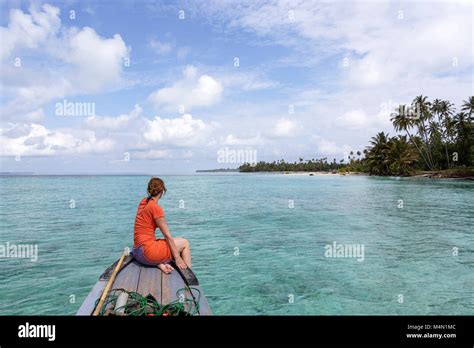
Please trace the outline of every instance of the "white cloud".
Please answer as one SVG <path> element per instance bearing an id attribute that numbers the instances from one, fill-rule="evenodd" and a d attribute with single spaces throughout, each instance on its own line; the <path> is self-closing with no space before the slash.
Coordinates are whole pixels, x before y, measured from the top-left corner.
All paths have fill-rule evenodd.
<path id="1" fill-rule="evenodd" d="M 223 145 L 232 146 L 253 146 L 262 145 L 265 143 L 265 139 L 259 134 L 255 136 L 247 137 L 242 137 L 236 136 L 232 134 L 228 134 L 225 138 L 221 139 L 222 146 Z"/>
<path id="2" fill-rule="evenodd" d="M 131 112 L 114 117 L 94 116 L 86 118 L 81 126 L 75 128 L 49 129 L 42 125 L 35 123 L 9 123 L 0 129 L 0 156 L 47 156 L 108 153 L 112 151 L 120 157 L 126 152 L 130 153 L 133 158 L 140 159 L 190 159 L 193 155 L 193 148 L 198 146 L 201 150 L 216 144 L 212 137 L 217 125 L 212 122 L 207 123 L 200 119 L 193 118 L 189 113 L 175 118 L 162 118 L 158 116 L 150 119 L 142 115 L 143 109 L 137 104 Z"/>
<path id="3" fill-rule="evenodd" d="M 59 9 L 48 4 L 44 4 L 39 12 L 34 6 L 30 7 L 30 15 L 18 9 L 11 9 L 9 16 L 9 22 L 7 27 L 0 27 L 0 36 L 2 40 L 2 50 L 0 50 L 0 57 L 3 59 L 10 57 L 13 51 L 23 48 L 35 49 L 47 41 L 51 37 L 57 34 L 61 25 L 59 14 Z"/>
<path id="4" fill-rule="evenodd" d="M 126 131 L 131 121 L 137 120 L 143 111 L 141 107 L 137 103 L 131 112 L 127 114 L 123 114 L 116 117 L 111 117 L 91 116 L 86 119 L 86 125 L 93 129 L 117 130 Z"/>
<path id="5" fill-rule="evenodd" d="M 41 107 L 40 109 L 34 110 L 30 112 L 29 112 L 25 115 L 25 119 L 26 121 L 37 122 L 43 119 L 44 119 L 45 115 L 43 110 Z"/>
<path id="6" fill-rule="evenodd" d="M 188 159 L 193 156 L 193 152 L 188 150 L 167 150 L 169 149 L 161 150 L 157 150 L 153 149 L 146 151 L 138 151 L 133 154 L 133 158 L 140 159 L 150 160 L 169 159 Z"/>
<path id="7" fill-rule="evenodd" d="M 341 145 L 339 145 L 332 141 L 323 138 L 318 136 L 317 136 L 313 138 L 316 145 L 318 153 L 322 154 L 323 155 L 330 155 L 339 156 L 343 155 L 349 151 L 350 151 L 350 146 L 346 145 L 347 144 Z"/>
<path id="8" fill-rule="evenodd" d="M 139 151 L 133 154 L 133 158 L 142 159 L 167 159 L 172 158 L 172 156 L 169 150 L 149 150 L 147 151 Z"/>
<path id="9" fill-rule="evenodd" d="M 128 57 L 128 50 L 120 35 L 116 34 L 111 38 L 103 38 L 88 26 L 82 29 L 62 26 L 59 9 L 46 4 L 39 10 L 32 6 L 29 14 L 17 9 L 11 11 L 7 27 L 0 27 L 0 36 L 2 43 L 2 78 L 0 82 L 2 93 L 7 97 L 6 102 L 1 108 L 2 119 L 17 122 L 21 120 L 38 120 L 38 110 L 52 100 L 77 95 L 94 93 L 117 88 L 123 83 L 122 75 L 124 58 Z M 13 53 L 15 57 L 32 56 L 37 59 L 22 61 L 20 68 L 6 62 L 13 59 Z"/>
<path id="10" fill-rule="evenodd" d="M 46 156 L 66 154 L 79 154 L 102 153 L 107 152 L 113 149 L 114 145 L 113 141 L 109 139 L 97 139 L 94 133 L 89 131 L 81 132 L 73 130 L 50 130 L 41 125 L 34 123 L 30 125 L 24 124 L 11 124 L 2 130 L 2 136 L 0 136 L 0 145 L 1 151 L 0 156 Z"/>
<path id="11" fill-rule="evenodd" d="M 134 149 L 140 149 L 142 158 L 158 156 L 161 153 L 149 151 L 161 151 L 161 149 L 154 148 L 158 145 L 169 148 L 176 147 L 187 147 L 208 145 L 212 142 L 212 138 L 210 138 L 216 127 L 215 123 L 207 123 L 200 119 L 195 118 L 190 114 L 185 114 L 179 117 L 173 118 L 164 118 L 157 116 L 151 119 L 142 114 L 142 109 L 137 103 L 131 112 L 114 117 L 92 116 L 87 118 L 85 122 L 85 127 L 93 129 L 101 134 L 102 131 L 108 136 L 113 135 L 121 139 L 120 144 L 124 150 L 128 147 Z"/>
<path id="12" fill-rule="evenodd" d="M 157 53 L 157 54 L 162 55 L 168 54 L 172 49 L 173 45 L 171 43 L 163 42 L 160 41 L 156 39 L 151 39 L 150 41 L 149 39 L 148 45 L 151 49 Z"/>
<path id="13" fill-rule="evenodd" d="M 109 88 L 121 82 L 121 75 L 124 64 L 124 58 L 128 56 L 128 50 L 123 40 L 119 34 L 115 34 L 112 38 L 104 38 L 98 35 L 91 27 L 86 27 L 81 30 L 71 29 L 65 37 L 68 45 L 68 50 L 64 50 L 64 47 L 59 48 L 58 56 L 65 62 L 71 64 L 73 68 L 72 72 L 78 75 L 70 76 L 70 80 L 74 83 L 75 88 L 79 89 L 79 92 L 88 93 L 99 91 L 104 88 Z"/>
<path id="14" fill-rule="evenodd" d="M 448 73 L 457 72 L 453 68 L 453 59 L 457 59 L 457 71 L 472 65 L 472 24 L 472 2 L 468 1 L 437 2 L 427 1 L 414 3 L 408 2 L 400 3 L 396 1 L 384 2 L 371 1 L 329 2 L 273 0 L 275 1 L 235 3 L 215 1 L 199 7 L 199 12 L 206 13 L 214 21 L 219 20 L 232 29 L 242 28 L 270 40 L 279 45 L 291 47 L 293 53 L 301 60 L 301 54 L 305 55 L 304 61 L 311 61 L 316 64 L 320 64 L 321 60 L 310 60 L 314 56 L 322 58 L 348 57 L 349 65 L 344 69 L 340 63 L 340 68 L 346 72 L 347 81 L 354 86 L 381 86 L 395 79 L 416 82 L 417 77 L 443 72 Z M 260 40 L 267 46 L 269 40 Z M 292 10 L 293 17 L 289 18 Z"/>
<path id="15" fill-rule="evenodd" d="M 187 66 L 183 71 L 183 78 L 177 81 L 170 87 L 165 87 L 154 92 L 149 96 L 149 100 L 158 108 L 163 108 L 166 110 L 178 111 L 182 104 L 187 112 L 194 107 L 209 106 L 215 104 L 220 101 L 223 88 L 221 83 L 214 78 L 205 74 L 199 75 L 197 68 L 193 66 Z"/>
<path id="16" fill-rule="evenodd" d="M 276 123 L 273 130 L 273 135 L 277 137 L 285 137 L 294 135 L 297 128 L 298 127 L 295 121 L 290 120 L 286 118 L 280 118 Z"/>
<path id="17" fill-rule="evenodd" d="M 214 127 L 212 124 L 207 124 L 202 120 L 193 118 L 191 114 L 185 114 L 180 117 L 172 119 L 162 118 L 158 116 L 151 120 L 146 120 L 146 127 L 143 135 L 146 140 L 151 143 L 159 143 L 178 146 L 196 146 L 205 144 L 208 140 L 207 137 L 212 131 Z"/>
<path id="18" fill-rule="evenodd" d="M 340 117 L 338 118 L 338 122 L 340 122 L 340 127 L 345 127 L 358 128 L 367 126 L 369 123 L 369 119 L 365 113 L 364 111 L 359 109 L 360 110 L 353 110 L 345 113 Z"/>
<path id="19" fill-rule="evenodd" d="M 219 76 L 220 81 L 221 79 L 223 85 L 231 91 L 235 92 L 235 89 L 246 91 L 252 91 L 273 88 L 280 86 L 278 82 L 269 80 L 263 77 L 258 73 L 250 71 L 242 72 L 225 73 Z"/>

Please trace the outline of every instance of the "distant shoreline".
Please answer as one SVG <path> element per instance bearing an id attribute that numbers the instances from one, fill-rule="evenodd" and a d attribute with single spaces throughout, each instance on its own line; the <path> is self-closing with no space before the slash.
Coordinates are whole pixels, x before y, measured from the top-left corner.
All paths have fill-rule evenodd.
<path id="1" fill-rule="evenodd" d="M 314 171 L 310 172 L 302 171 L 290 171 L 286 172 L 278 172 L 276 173 L 291 176 L 368 176 L 370 175 L 366 173 L 354 172 L 348 172 L 344 173 L 338 172 L 332 172 Z"/>
<path id="2" fill-rule="evenodd" d="M 315 171 L 311 172 L 301 171 L 293 171 L 279 172 L 269 171 L 247 172 L 250 173 L 264 173 L 268 174 L 270 173 L 289 176 L 361 176 L 384 177 L 395 177 L 418 178 L 441 179 L 455 179 L 474 180 L 474 173 L 471 171 L 462 172 L 464 171 L 444 170 L 442 171 L 429 171 L 417 172 L 407 176 L 394 176 L 392 175 L 388 176 L 378 175 L 361 172 L 331 172 Z"/>
<path id="3" fill-rule="evenodd" d="M 200 170 L 193 174 L 162 174 L 162 176 L 192 176 L 198 174 L 238 174 L 242 175 L 251 174 L 265 174 L 291 176 L 327 176 L 325 177 L 337 176 L 341 177 L 343 176 L 386 177 L 400 177 L 420 179 L 426 178 L 429 179 L 449 179 L 470 180 L 474 181 L 474 174 L 472 170 L 462 171 L 457 170 L 431 171 L 420 171 L 407 176 L 379 175 L 360 172 L 336 172 L 314 171 L 263 171 L 249 172 L 234 170 L 223 171 L 217 170 Z M 76 173 L 78 174 L 68 173 L 55 174 L 20 172 L 0 172 L 0 177 L 56 177 L 71 176 L 75 177 L 90 176 L 153 176 L 157 174 L 133 173 Z"/>
<path id="4" fill-rule="evenodd" d="M 220 168 L 218 169 L 205 169 L 197 170 L 194 172 L 199 173 L 221 173 L 236 172 L 240 172 L 238 168 L 233 169 L 231 168 Z"/>

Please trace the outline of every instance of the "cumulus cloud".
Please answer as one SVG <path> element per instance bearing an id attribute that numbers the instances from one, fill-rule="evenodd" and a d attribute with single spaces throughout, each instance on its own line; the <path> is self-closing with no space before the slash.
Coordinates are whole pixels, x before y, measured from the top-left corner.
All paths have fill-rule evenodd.
<path id="1" fill-rule="evenodd" d="M 113 141 L 109 139 L 97 139 L 94 133 L 89 131 L 85 131 L 79 132 L 71 130 L 51 130 L 39 124 L 31 123 L 33 124 L 10 124 L 4 130 L 2 127 L 2 134 L 0 137 L 0 156 L 45 156 L 69 154 L 104 153 L 113 149 L 114 145 Z"/>
<path id="2" fill-rule="evenodd" d="M 27 48 L 32 49 L 37 48 L 44 43 L 50 38 L 55 36 L 58 32 L 61 26 L 61 22 L 59 16 L 59 9 L 48 4 L 44 4 L 39 12 L 35 7 L 31 7 L 29 14 L 17 9 L 11 9 L 9 16 L 9 22 L 7 27 L 0 27 L 0 36 L 2 39 L 2 50 L 0 50 L 0 57 L 3 59 L 10 57 L 13 51 L 23 48 Z"/>
<path id="3" fill-rule="evenodd" d="M 112 38 L 104 38 L 97 34 L 93 28 L 86 27 L 81 30 L 71 29 L 64 38 L 67 42 L 69 49 L 65 51 L 63 47 L 58 54 L 64 62 L 71 64 L 73 68 L 72 73 L 78 74 L 70 77 L 79 92 L 88 93 L 99 91 L 103 88 L 109 88 L 121 82 L 121 75 L 124 64 L 124 60 L 128 55 L 128 50 L 123 40 L 119 34 L 115 34 Z"/>
<path id="4" fill-rule="evenodd" d="M 207 146 L 213 143 L 212 135 L 216 128 L 216 124 L 212 122 L 206 122 L 200 118 L 195 118 L 190 114 L 186 114 L 172 118 L 164 118 L 159 116 L 149 117 L 143 114 L 143 109 L 138 104 L 128 113 L 122 114 L 118 116 L 91 116 L 85 120 L 85 126 L 96 131 L 98 134 L 102 134 L 119 139 L 120 147 L 125 151 L 134 151 L 134 158 L 148 159 L 188 157 L 190 152 L 184 148 L 190 148 L 196 146 Z M 181 151 L 173 151 L 177 148 L 181 148 Z"/>
<path id="5" fill-rule="evenodd" d="M 253 146 L 262 145 L 267 141 L 259 134 L 258 134 L 254 136 L 248 136 L 246 137 L 236 136 L 232 134 L 228 134 L 227 136 L 222 139 L 221 140 L 222 145 L 233 146 Z"/>
<path id="6" fill-rule="evenodd" d="M 62 26 L 59 8 L 44 3 L 40 9 L 31 6 L 28 14 L 16 8 L 10 11 L 7 27 L 0 27 L 0 36 L 2 43 L 2 71 L 1 88 L 6 98 L 6 103 L 1 108 L 3 119 L 13 121 L 38 120 L 38 110 L 52 100 L 72 96 L 101 92 L 105 90 L 116 88 L 123 82 L 122 75 L 124 58 L 128 57 L 129 51 L 120 35 L 116 34 L 111 38 L 105 38 L 97 34 L 94 29 L 87 27 L 81 29 Z M 6 62 L 14 57 L 30 56 L 37 55 L 38 61 L 33 60 L 23 63 L 18 67 Z M 49 64 L 40 64 L 45 60 Z"/>
<path id="7" fill-rule="evenodd" d="M 367 126 L 369 122 L 369 119 L 363 110 L 352 110 L 345 113 L 340 117 L 339 116 L 338 122 L 340 122 L 341 126 L 341 127 L 345 127 L 358 128 Z"/>
<path id="8" fill-rule="evenodd" d="M 302 83 L 299 87 L 284 91 L 289 103 L 295 105 L 297 119 L 304 133 L 322 135 L 327 132 L 332 134 L 332 145 L 321 141 L 320 148 L 333 152 L 342 150 L 346 143 L 359 148 L 366 144 L 375 131 L 393 131 L 388 113 L 381 111 L 381 104 L 388 104 L 393 100 L 409 102 L 417 95 L 421 94 L 460 102 L 472 88 L 472 77 L 467 72 L 472 66 L 472 32 L 465 29 L 472 27 L 472 3 L 468 1 L 401 3 L 395 1 L 379 2 L 368 1 L 332 2 L 271 0 L 235 3 L 214 1 L 198 7 L 198 12 L 206 14 L 210 24 L 217 22 L 227 28 L 230 35 L 240 35 L 242 29 L 256 36 L 255 43 L 264 46 L 283 47 L 284 56 L 277 59 L 281 67 L 288 69 L 296 66 L 305 68 L 312 85 Z M 289 134 L 292 127 L 286 120 L 280 120 L 273 128 L 274 133 L 284 137 Z M 263 109 L 265 104 L 278 103 L 273 99 L 268 102 L 260 101 L 259 107 Z M 261 118 L 262 114 L 255 113 L 255 117 Z"/>
<path id="9" fill-rule="evenodd" d="M 0 156 L 47 156 L 89 154 L 114 152 L 121 155 L 127 151 L 134 159 L 185 159 L 193 157 L 193 148 L 198 147 L 202 149 L 213 145 L 215 142 L 212 137 L 217 124 L 211 122 L 207 122 L 187 114 L 174 118 L 162 118 L 158 116 L 151 118 L 145 116 L 141 107 L 137 104 L 130 112 L 116 116 L 92 116 L 85 119 L 80 127 L 74 128 L 51 129 L 36 123 L 7 123 L 0 131 L 0 143 L 1 149 Z"/>
<path id="10" fill-rule="evenodd" d="M 350 146 L 345 144 L 343 145 L 338 145 L 336 142 L 328 140 L 319 136 L 314 136 L 313 139 L 314 143 L 315 143 L 317 148 L 317 152 L 324 155 L 328 155 L 339 156 L 344 155 L 350 151 Z"/>
<path id="11" fill-rule="evenodd" d="M 158 108 L 175 111 L 179 109 L 182 105 L 186 111 L 190 110 L 195 107 L 209 106 L 215 104 L 220 101 L 223 89 L 222 84 L 214 78 L 205 74 L 199 74 L 198 69 L 193 66 L 187 66 L 183 71 L 182 79 L 178 80 L 171 86 L 160 89 L 154 92 L 149 96 L 149 100 Z"/>
<path id="12" fill-rule="evenodd" d="M 151 120 L 146 120 L 146 126 L 144 134 L 144 138 L 151 143 L 161 143 L 179 146 L 195 146 L 206 143 L 206 139 L 214 127 L 210 124 L 206 124 L 202 119 L 195 119 L 189 114 L 185 114 L 180 117 L 172 119 L 164 118 L 157 116 Z"/>
<path id="13" fill-rule="evenodd" d="M 121 131 L 125 131 L 131 122 L 138 119 L 141 114 L 143 110 L 140 105 L 136 104 L 131 112 L 127 114 L 122 114 L 118 116 L 114 117 L 91 116 L 86 119 L 86 125 L 93 129 L 98 129 L 115 131 L 117 130 Z"/>
<path id="14" fill-rule="evenodd" d="M 298 127 L 295 121 L 285 118 L 280 118 L 276 123 L 273 130 L 273 135 L 277 137 L 285 137 L 294 135 Z"/>

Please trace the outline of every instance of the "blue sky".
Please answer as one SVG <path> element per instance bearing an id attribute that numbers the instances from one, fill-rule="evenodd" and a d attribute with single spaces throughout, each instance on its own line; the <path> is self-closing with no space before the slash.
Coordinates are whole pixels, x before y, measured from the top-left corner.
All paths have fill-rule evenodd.
<path id="1" fill-rule="evenodd" d="M 170 2 L 148 1 L 3 1 L 0 14 L 1 62 L 0 108 L 1 116 L 1 171 L 29 171 L 39 173 L 191 173 L 200 168 L 237 167 L 239 163 L 217 161 L 219 150 L 256 151 L 258 160 L 266 160 L 328 157 L 342 159 L 351 151 L 363 150 L 371 136 L 382 130 L 394 133 L 389 121 L 389 111 L 400 103 L 408 103 L 418 94 L 450 100 L 458 106 L 473 93 L 472 1 L 377 2 L 373 1 L 190 1 Z M 57 104 L 94 105 L 95 115 L 80 111 L 73 115 L 58 115 Z"/>

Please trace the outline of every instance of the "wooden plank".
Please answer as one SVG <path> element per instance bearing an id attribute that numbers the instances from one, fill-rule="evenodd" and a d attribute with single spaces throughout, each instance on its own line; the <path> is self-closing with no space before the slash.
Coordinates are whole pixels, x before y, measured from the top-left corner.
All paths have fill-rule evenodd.
<path id="1" fill-rule="evenodd" d="M 141 268 L 137 261 L 133 261 L 120 271 L 117 276 L 111 289 L 118 289 L 122 288 L 128 291 L 136 291 L 137 289 L 140 276 Z"/>
<path id="2" fill-rule="evenodd" d="M 135 292 L 137 291 L 138 284 L 140 276 L 141 270 L 140 264 L 134 260 L 124 267 L 120 271 L 116 277 L 114 282 L 110 289 L 109 294 L 114 293 L 117 295 L 120 293 L 112 290 L 118 289 L 122 289 Z M 106 312 L 113 309 L 111 304 L 106 306 L 105 311 Z"/>
<path id="3" fill-rule="evenodd" d="M 99 280 L 94 286 L 86 298 L 77 312 L 76 315 L 84 315 L 86 316 L 91 315 L 95 307 L 95 303 L 96 301 L 100 296 L 107 283 L 107 281 L 103 280 Z"/>
<path id="4" fill-rule="evenodd" d="M 184 282 L 179 274 L 175 269 L 169 274 L 162 274 L 162 304 L 167 304 L 174 301 L 179 300 L 179 298 L 177 295 L 177 291 L 180 289 L 185 288 L 185 290 L 180 292 L 180 295 L 182 295 L 187 299 L 193 299 L 193 295 L 187 288 Z M 190 303 L 185 302 L 185 309 L 188 311 L 192 310 Z"/>
<path id="5" fill-rule="evenodd" d="M 142 265 L 141 267 L 140 276 L 137 289 L 137 292 L 144 296 L 151 294 L 157 301 L 161 303 L 161 299 L 162 295 L 161 293 L 162 271 L 156 267 L 147 267 Z"/>
<path id="6" fill-rule="evenodd" d="M 123 288 L 129 291 L 135 291 L 144 296 L 150 294 L 156 298 L 161 304 L 167 304 L 179 299 L 176 293 L 178 289 L 186 288 L 181 293 L 188 299 L 198 299 L 198 292 L 195 290 L 189 291 L 181 277 L 176 270 L 169 274 L 165 274 L 156 267 L 143 266 L 136 261 L 132 261 L 123 268 L 117 276 L 110 290 Z M 108 281 L 109 280 L 105 279 L 97 282 L 80 307 L 76 315 L 91 315 L 97 300 L 100 296 Z M 201 292 L 201 297 L 199 303 L 199 315 L 212 315 L 209 304 L 200 286 L 193 286 L 190 288 L 198 288 Z M 185 309 L 189 310 L 191 309 L 188 304 Z"/>
<path id="7" fill-rule="evenodd" d="M 212 314 L 207 298 L 206 298 L 202 289 L 199 285 L 193 285 L 186 287 L 187 291 L 184 292 L 186 298 L 197 300 L 199 299 L 199 306 L 198 315 L 212 315 Z M 174 292 L 181 287 L 185 287 L 186 282 L 182 279 L 182 275 L 179 274 L 180 272 L 176 270 L 176 271 L 181 279 L 181 281 L 175 280 L 180 287 L 177 287 L 177 289 L 174 289 Z M 173 298 L 176 299 L 176 293 Z"/>
<path id="8" fill-rule="evenodd" d="M 99 280 L 108 280 L 113 272 L 116 266 L 119 261 L 119 259 L 117 259 L 114 263 L 107 268 L 99 278 Z M 129 255 L 124 258 L 121 269 L 125 268 L 133 259 L 134 257 L 131 255 Z"/>
<path id="9" fill-rule="evenodd" d="M 173 270 L 171 273 L 162 275 L 162 304 L 167 304 L 174 301 L 178 299 L 176 292 L 180 289 L 185 287 L 184 282 L 177 271 Z"/>

